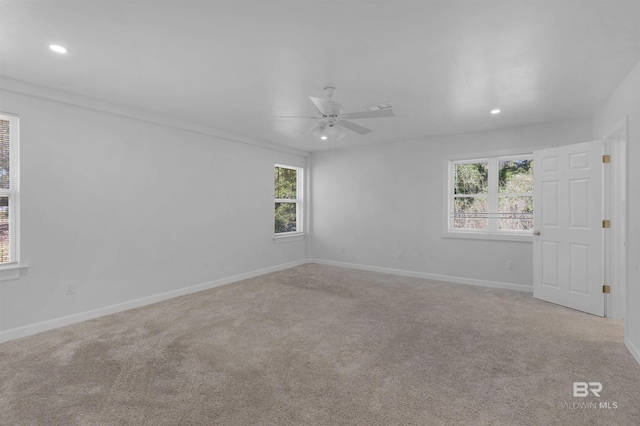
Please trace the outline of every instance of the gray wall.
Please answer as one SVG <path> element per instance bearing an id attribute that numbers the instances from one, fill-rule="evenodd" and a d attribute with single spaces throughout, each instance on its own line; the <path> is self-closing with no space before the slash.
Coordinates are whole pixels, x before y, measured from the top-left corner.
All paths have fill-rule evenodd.
<path id="1" fill-rule="evenodd" d="M 75 320 L 68 316 L 89 313 L 76 320 L 150 301 L 150 297 L 238 275 L 307 260 L 306 240 L 277 244 L 273 243 L 273 167 L 275 162 L 306 167 L 306 156 L 236 142 L 131 118 L 4 91 L 0 95 L 0 110 L 20 115 L 21 142 L 21 261 L 29 266 L 18 280 L 0 281 L 0 341 Z M 65 295 L 68 283 L 76 285 L 76 294 Z"/>
<path id="2" fill-rule="evenodd" d="M 443 276 L 454 281 L 467 282 L 487 281 L 491 284 L 504 283 L 532 287 L 532 243 L 443 238 L 442 233 L 443 158 L 448 155 L 514 148 L 570 144 L 591 140 L 591 119 L 581 120 L 433 138 L 425 140 L 378 145 L 357 149 L 313 153 L 312 213 L 313 257 L 334 262 L 380 267 Z M 507 260 L 515 262 L 515 270 L 506 269 Z"/>

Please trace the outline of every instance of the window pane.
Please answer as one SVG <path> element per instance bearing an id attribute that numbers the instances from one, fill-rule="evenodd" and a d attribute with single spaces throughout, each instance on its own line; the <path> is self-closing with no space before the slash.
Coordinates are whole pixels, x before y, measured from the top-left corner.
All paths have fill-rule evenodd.
<path id="1" fill-rule="evenodd" d="M 0 263 L 6 263 L 10 261 L 9 250 L 9 197 L 0 197 Z"/>
<path id="2" fill-rule="evenodd" d="M 296 203 L 291 203 L 286 202 L 282 203 L 275 203 L 275 233 L 289 232 L 293 232 L 297 231 Z"/>
<path id="3" fill-rule="evenodd" d="M 296 199 L 297 195 L 297 169 L 292 169 L 280 167 L 275 167 L 274 174 L 274 198 L 279 199 Z"/>
<path id="4" fill-rule="evenodd" d="M 0 120 L 0 189 L 10 189 L 10 176 L 9 171 L 10 164 L 9 160 L 10 152 L 10 135 L 9 120 Z"/>
<path id="5" fill-rule="evenodd" d="M 533 193 L 533 159 L 516 159 L 514 160 L 500 161 L 499 166 L 499 193 Z"/>
<path id="6" fill-rule="evenodd" d="M 488 207 L 488 202 L 487 197 L 456 197 L 454 200 L 454 223 L 453 227 L 457 229 L 488 229 L 488 221 L 487 217 Z"/>
<path id="7" fill-rule="evenodd" d="M 488 193 L 488 162 L 483 162 L 481 163 L 455 164 L 454 173 L 454 194 L 484 194 Z"/>
<path id="8" fill-rule="evenodd" d="M 499 196 L 499 223 L 498 225 L 500 230 L 528 231 L 533 229 L 533 196 Z"/>

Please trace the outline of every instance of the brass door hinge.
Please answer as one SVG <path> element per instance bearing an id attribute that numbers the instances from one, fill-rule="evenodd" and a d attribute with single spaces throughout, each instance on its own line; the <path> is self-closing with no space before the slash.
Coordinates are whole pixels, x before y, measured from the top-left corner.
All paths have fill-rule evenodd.
<path id="1" fill-rule="evenodd" d="M 609 228 L 611 227 L 611 223 L 610 220 L 603 220 L 602 223 L 602 227 L 605 228 Z"/>
<path id="2" fill-rule="evenodd" d="M 605 163 L 610 163 L 611 159 L 611 156 L 609 155 L 603 155 L 602 158 L 602 162 Z"/>
<path id="3" fill-rule="evenodd" d="M 611 289 L 610 285 L 605 285 L 607 284 L 603 285 L 602 292 L 606 294 L 610 294 L 611 290 Z"/>

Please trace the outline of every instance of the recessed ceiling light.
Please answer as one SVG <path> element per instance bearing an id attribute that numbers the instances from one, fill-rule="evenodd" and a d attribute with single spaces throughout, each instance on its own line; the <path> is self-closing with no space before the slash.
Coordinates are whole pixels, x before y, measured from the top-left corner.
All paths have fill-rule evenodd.
<path id="1" fill-rule="evenodd" d="M 49 46 L 52 51 L 63 54 L 68 52 L 68 51 L 65 47 L 58 45 L 53 44 Z"/>
<path id="2" fill-rule="evenodd" d="M 500 109 L 493 109 L 492 111 L 491 109 L 491 114 L 494 114 L 495 115 L 500 113 L 501 112 Z"/>
<path id="3" fill-rule="evenodd" d="M 323 135 L 320 137 L 320 139 L 325 140 L 327 140 L 327 136 Z"/>

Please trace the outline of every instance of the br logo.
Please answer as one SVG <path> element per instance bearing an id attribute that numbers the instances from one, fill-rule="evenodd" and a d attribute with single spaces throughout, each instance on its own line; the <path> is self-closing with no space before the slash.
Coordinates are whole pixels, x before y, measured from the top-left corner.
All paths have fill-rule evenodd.
<path id="1" fill-rule="evenodd" d="M 573 397 L 588 397 L 590 392 L 592 394 L 596 397 L 600 397 L 600 393 L 603 387 L 600 382 L 573 382 Z"/>

